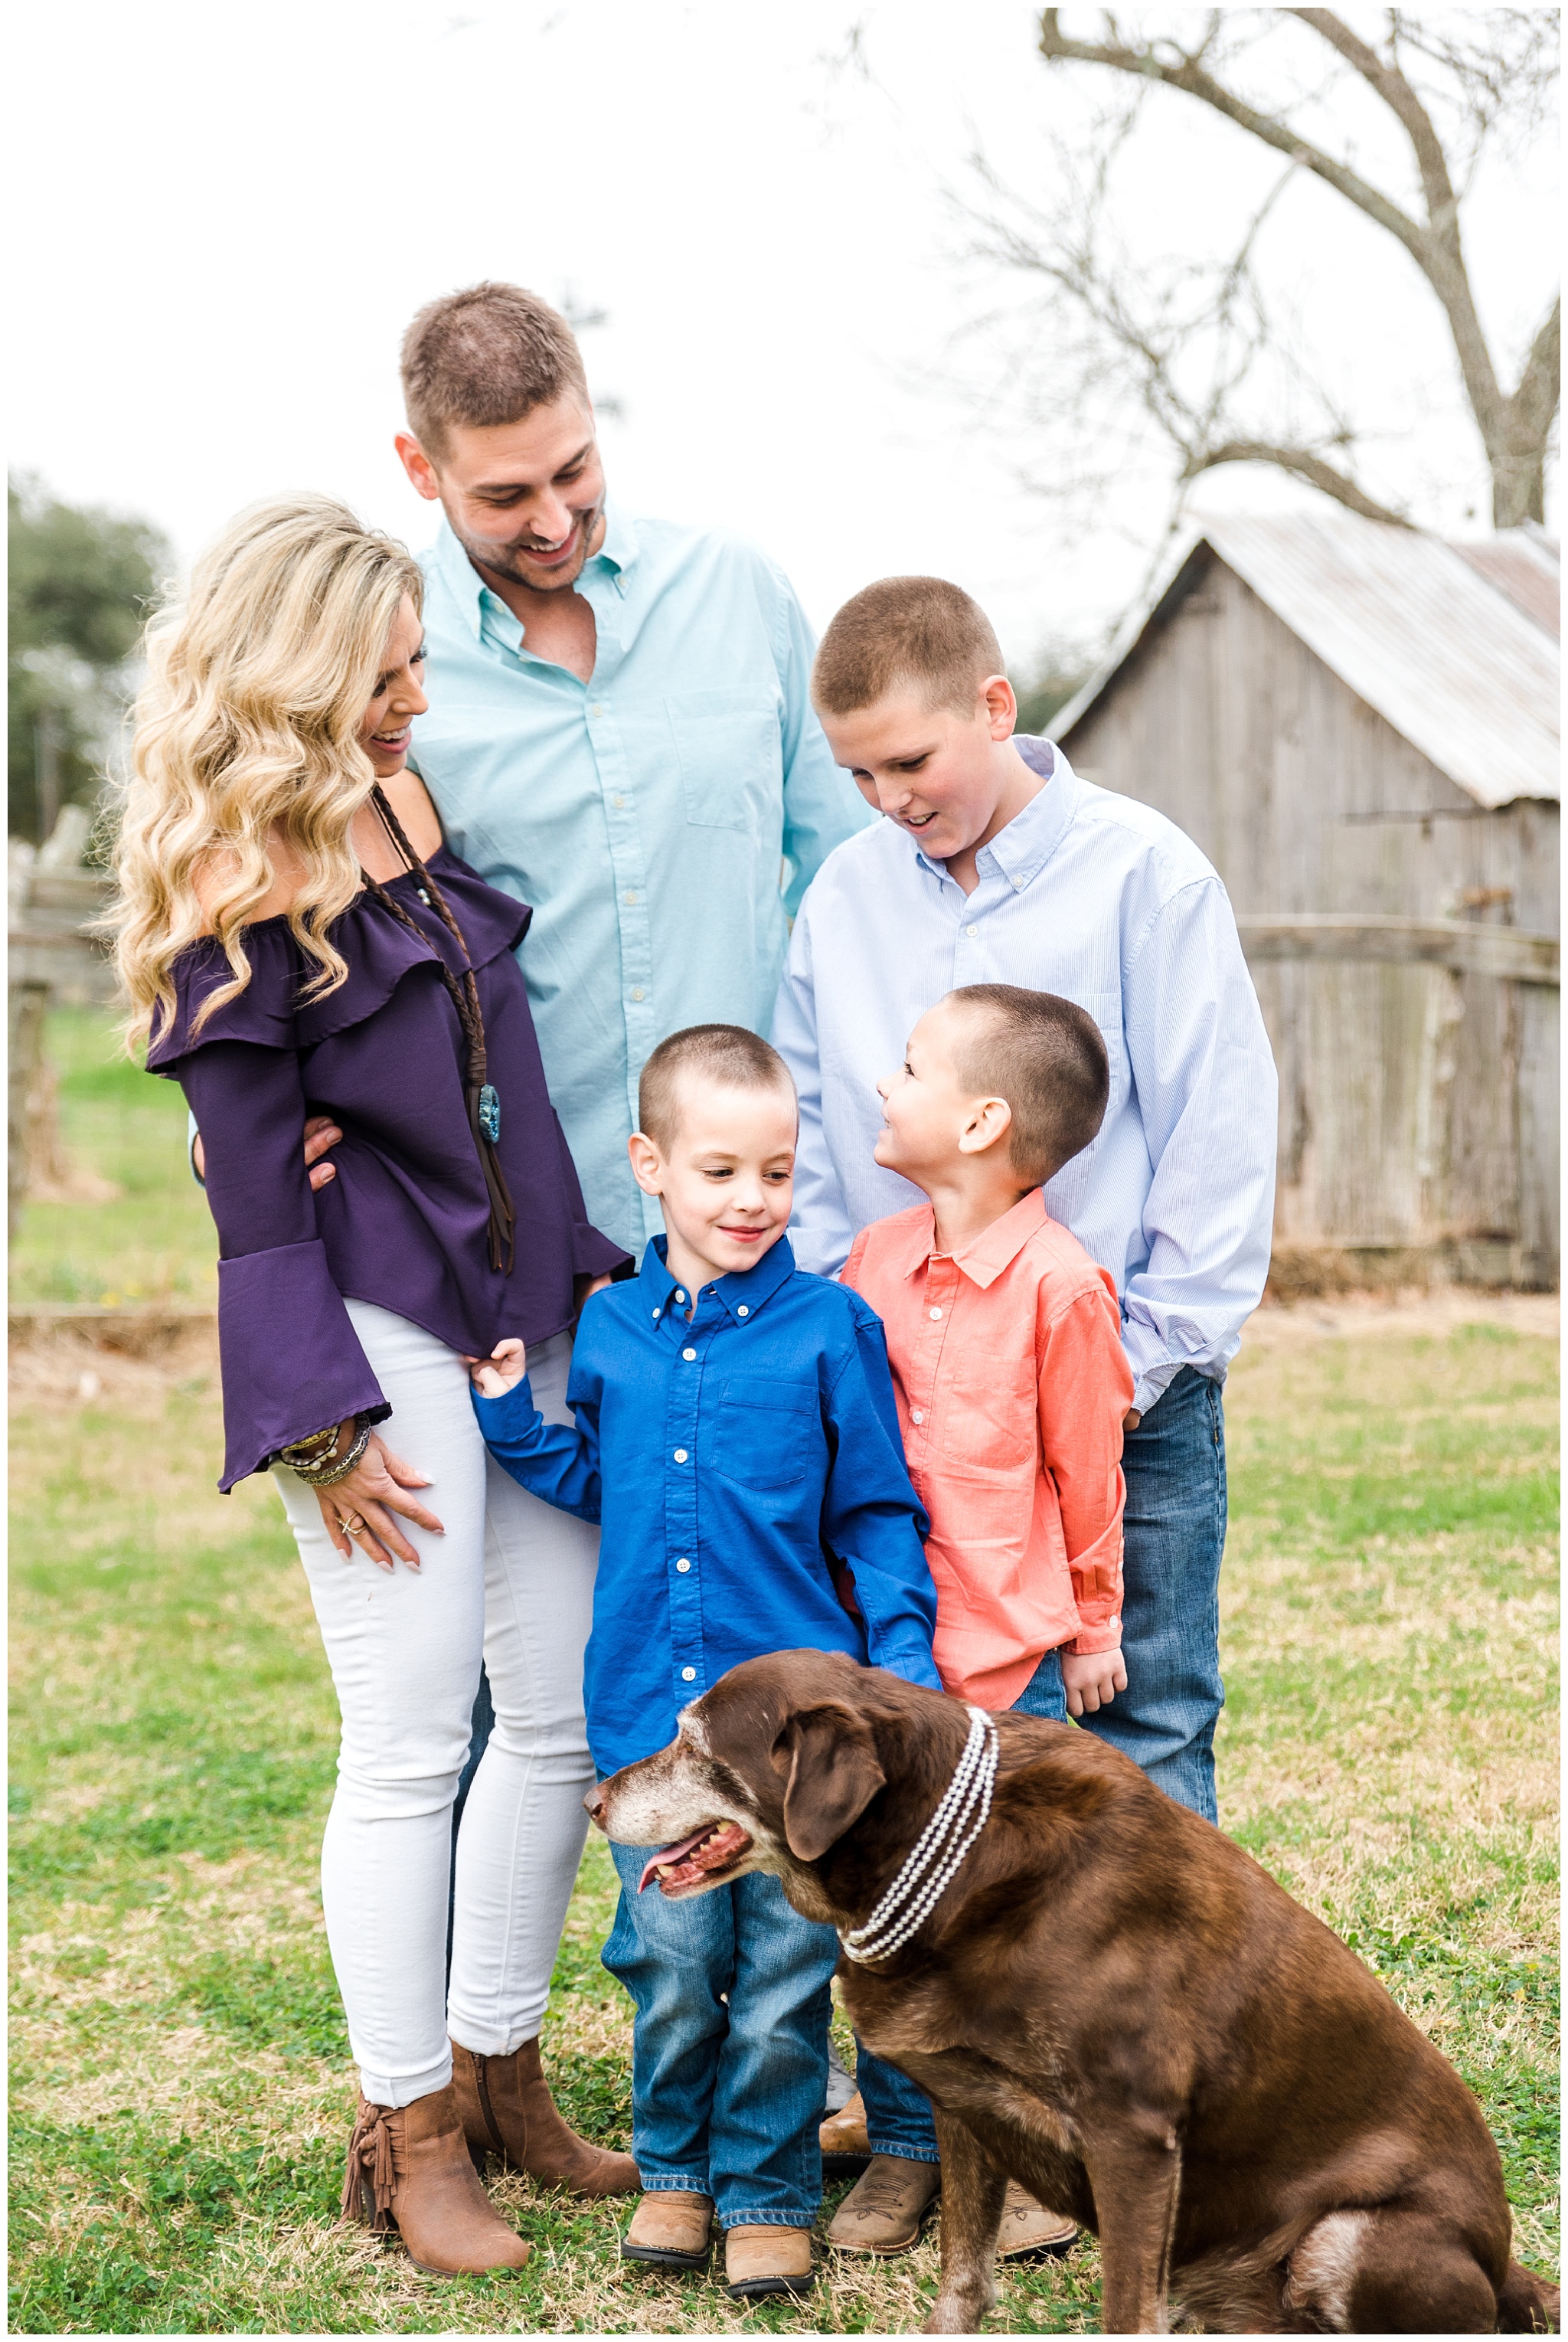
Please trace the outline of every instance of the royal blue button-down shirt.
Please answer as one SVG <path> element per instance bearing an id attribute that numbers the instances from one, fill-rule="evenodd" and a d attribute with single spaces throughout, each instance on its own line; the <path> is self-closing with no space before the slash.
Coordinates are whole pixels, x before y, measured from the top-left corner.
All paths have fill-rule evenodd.
<path id="1" fill-rule="evenodd" d="M 525 626 L 482 580 L 445 524 L 425 561 L 429 713 L 414 724 L 414 757 L 455 851 L 489 882 L 534 907 L 521 958 L 550 1091 L 583 1183 L 590 1220 L 635 1256 L 662 1226 L 657 1203 L 638 1190 L 626 1160 L 642 1068 L 654 1044 L 677 1028 L 714 1021 L 766 1032 L 786 944 L 786 916 L 827 853 L 873 818 L 830 752 L 808 698 L 813 636 L 785 576 L 754 546 L 730 533 L 630 515 L 610 503 L 602 549 L 585 564 L 575 588 L 594 612 L 597 655 L 589 682 L 529 652 Z"/>
<path id="2" fill-rule="evenodd" d="M 742 1660 L 798 1646 L 838 1651 L 940 1689 L 931 1648 L 936 1599 L 922 1542 L 929 1525 L 907 1476 L 880 1319 L 856 1293 L 797 1269 L 786 1237 L 752 1268 L 692 1292 L 674 1284 L 659 1238 L 646 1249 L 639 1276 L 594 1296 L 582 1313 L 567 1394 L 576 1427 L 544 1422 L 524 1379 L 501 1400 L 474 1399 L 486 1443 L 508 1473 L 538 1496 L 604 1526 L 584 1683 L 590 1748 L 601 1777 L 669 1744 L 681 1709 Z"/>

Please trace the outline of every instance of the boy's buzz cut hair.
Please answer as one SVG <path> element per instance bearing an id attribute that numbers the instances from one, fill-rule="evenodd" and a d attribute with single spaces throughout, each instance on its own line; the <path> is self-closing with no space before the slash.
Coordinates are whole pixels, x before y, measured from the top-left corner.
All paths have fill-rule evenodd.
<path id="1" fill-rule="evenodd" d="M 984 680 L 1006 671 L 994 631 L 981 606 L 960 587 L 939 577 L 894 576 L 864 587 L 836 613 L 823 637 L 813 669 L 812 696 L 820 713 L 843 717 L 874 705 L 898 686 L 913 684 L 925 692 L 930 705 L 970 715 Z"/>
<path id="2" fill-rule="evenodd" d="M 769 1043 L 745 1028 L 720 1023 L 682 1029 L 661 1041 L 645 1062 L 638 1086 L 639 1129 L 667 1155 L 679 1124 L 679 1088 L 683 1076 L 694 1076 L 722 1086 L 755 1092 L 788 1090 L 793 1102 L 795 1098 L 794 1079 L 784 1059 Z"/>
<path id="3" fill-rule="evenodd" d="M 963 1016 L 954 1067 L 973 1091 L 1004 1097 L 1013 1112 L 1008 1151 L 1021 1183 L 1043 1186 L 1093 1142 L 1101 1126 L 1109 1099 L 1109 1064 L 1104 1040 L 1094 1018 L 1074 1002 L 1049 993 L 997 983 L 958 987 L 946 997 Z"/>
<path id="4" fill-rule="evenodd" d="M 454 427 L 494 427 L 520 421 L 535 408 L 574 396 L 587 410 L 591 403 L 581 352 L 567 320 L 539 296 L 516 285 L 489 280 L 438 298 L 418 312 L 404 334 L 401 354 L 402 379 L 409 427 L 427 455 L 437 459 L 448 454 Z"/>

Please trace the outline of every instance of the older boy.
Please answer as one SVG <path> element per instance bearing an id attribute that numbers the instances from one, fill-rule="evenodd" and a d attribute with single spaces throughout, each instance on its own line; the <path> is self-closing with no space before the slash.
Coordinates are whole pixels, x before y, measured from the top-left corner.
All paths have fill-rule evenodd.
<path id="1" fill-rule="evenodd" d="M 791 1207 L 797 1108 L 786 1068 L 764 1041 L 735 1026 L 703 1026 L 671 1036 L 644 1066 L 630 1159 L 639 1186 L 660 1205 L 667 1234 L 649 1244 L 638 1278 L 599 1294 L 584 1310 L 567 1392 L 576 1428 L 546 1423 L 534 1406 L 515 1342 L 474 1373 L 484 1439 L 507 1473 L 549 1502 L 603 1526 L 585 1677 L 589 1743 L 601 1777 L 659 1749 L 674 1738 L 679 1710 L 741 1659 L 801 1646 L 844 1651 L 934 1687 L 931 1637 L 936 1602 L 920 1542 L 927 1522 L 907 1478 L 880 1323 L 857 1294 L 797 1270 L 784 1231 Z M 634 1999 L 634 2151 L 646 2191 L 622 2248 L 626 2257 L 679 2268 L 703 2266 L 716 2210 L 732 2294 L 803 2293 L 810 2285 L 835 1933 L 794 1914 L 775 1879 L 753 1872 L 691 1901 L 666 1902 L 652 1885 L 644 1850 L 612 1847 L 624 1888 L 604 1961 Z M 717 1840 L 686 1857 L 709 1870 L 724 1865 Z"/>
<path id="2" fill-rule="evenodd" d="M 802 1261 L 825 1274 L 842 1266 L 858 1227 L 918 1200 L 916 1189 L 874 1158 L 880 1116 L 874 1083 L 926 1009 L 953 988 L 995 980 L 1066 996 L 1094 1016 L 1109 1053 L 1110 1102 L 1096 1141 L 1048 1183 L 1048 1210 L 1114 1278 L 1134 1389 L 1125 1433 L 1123 1634 L 1129 1687 L 1083 1722 L 1132 1756 L 1172 1797 L 1214 1819 L 1213 1732 L 1223 1695 L 1218 1663 L 1218 1579 L 1226 1520 L 1222 1379 L 1266 1276 L 1272 1221 L 1277 1085 L 1266 1036 L 1223 885 L 1190 839 L 1153 809 L 1082 781 L 1047 740 L 1013 737 L 1017 706 L 986 616 L 963 590 L 939 578 L 884 579 L 854 597 L 830 624 L 814 669 L 814 697 L 832 749 L 884 820 L 835 849 L 810 887 L 797 917 L 773 1029 L 801 1096 L 795 1238 Z M 870 2148 L 897 2156 L 908 2139 L 871 2134 Z"/>
<path id="3" fill-rule="evenodd" d="M 986 616 L 962 589 L 935 578 L 893 578 L 864 590 L 831 621 L 814 669 L 814 695 L 834 752 L 884 818 L 831 855 L 801 906 L 775 1013 L 774 1039 L 795 1077 L 801 1106 L 794 1241 L 802 1262 L 825 1274 L 842 1266 L 858 1227 L 918 1200 L 916 1190 L 874 1156 L 881 1117 L 874 1083 L 925 1010 L 956 986 L 999 980 L 1065 996 L 1094 1016 L 1109 1053 L 1110 1100 L 1097 1139 L 1048 1185 L 1048 1210 L 1115 1279 L 1134 1390 L 1125 1447 L 1124 1639 L 1130 1688 L 1086 1724 L 1134 1756 L 1171 1796 L 1214 1819 L 1213 1731 L 1223 1696 L 1217 1654 L 1217 1586 L 1226 1508 L 1220 1386 L 1268 1270 L 1276 1125 L 1276 1081 L 1266 1035 L 1222 883 L 1190 839 L 1154 810 L 1084 782 L 1048 741 L 1013 738 L 1016 704 Z"/>

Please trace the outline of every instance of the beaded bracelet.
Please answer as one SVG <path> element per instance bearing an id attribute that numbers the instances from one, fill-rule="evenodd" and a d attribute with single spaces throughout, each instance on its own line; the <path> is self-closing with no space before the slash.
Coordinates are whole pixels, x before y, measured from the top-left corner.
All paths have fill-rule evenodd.
<path id="1" fill-rule="evenodd" d="M 370 1415 L 363 1412 L 355 1416 L 354 1436 L 345 1454 L 334 1463 L 330 1453 L 319 1463 L 300 1465 L 285 1451 L 280 1451 L 279 1460 L 285 1462 L 308 1485 L 318 1489 L 332 1487 L 348 1476 L 363 1458 L 367 1449 L 371 1429 Z"/>
<path id="2" fill-rule="evenodd" d="M 341 1429 L 341 1425 L 335 1422 L 318 1432 L 286 1445 L 278 1451 L 279 1457 L 293 1468 L 306 1469 L 327 1461 L 335 1451 Z"/>

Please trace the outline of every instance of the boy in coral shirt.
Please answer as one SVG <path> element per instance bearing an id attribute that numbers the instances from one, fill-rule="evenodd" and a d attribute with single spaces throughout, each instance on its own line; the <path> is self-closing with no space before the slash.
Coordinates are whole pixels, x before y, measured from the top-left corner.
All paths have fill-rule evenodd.
<path id="1" fill-rule="evenodd" d="M 882 1316 L 911 1478 L 932 1519 L 926 1554 L 938 1595 L 934 1652 L 945 1690 L 980 1706 L 1058 1718 L 1095 1713 L 1128 1686 L 1121 1652 L 1123 1423 L 1134 1395 L 1114 1280 L 1046 1211 L 1041 1187 L 1095 1138 L 1110 1088 L 1105 1045 L 1093 1017 L 1059 996 L 996 983 L 954 990 L 915 1025 L 901 1069 L 877 1084 L 884 1106 L 875 1159 L 921 1188 L 930 1201 L 874 1224 L 856 1236 L 842 1276 Z M 887 2254 L 914 2242 L 940 2177 L 930 2106 L 912 2083 L 862 2048 L 857 2077 L 872 2138 L 896 2137 L 905 2155 L 877 2154 L 829 2229 L 840 2247 Z M 1075 2231 L 1012 2187 L 1003 2221 L 1004 2250 L 1064 2247 Z"/>

